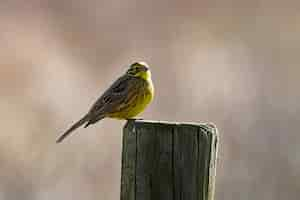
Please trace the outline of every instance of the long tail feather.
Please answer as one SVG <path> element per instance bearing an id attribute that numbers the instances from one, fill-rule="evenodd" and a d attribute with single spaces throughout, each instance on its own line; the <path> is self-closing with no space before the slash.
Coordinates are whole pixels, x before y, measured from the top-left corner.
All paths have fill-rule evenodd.
<path id="1" fill-rule="evenodd" d="M 85 124 L 84 128 L 87 128 L 88 126 L 93 124 L 104 118 L 104 116 L 102 115 L 98 115 L 100 116 L 93 118 L 92 116 L 92 118 L 88 120 L 87 124 Z"/>
<path id="2" fill-rule="evenodd" d="M 56 143 L 60 143 L 61 142 L 70 134 L 76 129 L 83 125 L 84 123 L 88 121 L 88 115 L 85 115 L 85 116 L 73 125 L 63 134 L 56 140 Z"/>

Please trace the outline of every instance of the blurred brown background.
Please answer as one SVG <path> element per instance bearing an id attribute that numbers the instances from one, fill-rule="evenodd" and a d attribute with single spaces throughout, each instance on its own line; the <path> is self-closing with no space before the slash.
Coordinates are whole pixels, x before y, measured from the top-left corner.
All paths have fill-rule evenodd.
<path id="1" fill-rule="evenodd" d="M 56 137 L 84 114 L 103 91 L 118 76 L 134 61 L 145 60 L 151 67 L 156 88 L 156 99 L 141 117 L 156 120 L 212 122 L 219 127 L 221 138 L 217 176 L 216 200 L 250 199 L 279 200 L 285 199 L 296 200 L 300 195 L 300 136 L 299 132 L 300 106 L 299 77 L 300 65 L 300 1 L 258 0 L 245 1 L 235 0 L 214 1 L 202 0 L 173 1 L 161 0 L 106 0 L 102 1 L 90 0 L 9 1 L 1 0 L 0 9 L 0 107 L 1 114 L 0 155 L 0 199 L 6 200 L 95 199 L 119 200 L 120 181 L 121 129 L 125 122 L 106 119 L 88 129 L 82 129 L 59 145 L 55 144 Z"/>

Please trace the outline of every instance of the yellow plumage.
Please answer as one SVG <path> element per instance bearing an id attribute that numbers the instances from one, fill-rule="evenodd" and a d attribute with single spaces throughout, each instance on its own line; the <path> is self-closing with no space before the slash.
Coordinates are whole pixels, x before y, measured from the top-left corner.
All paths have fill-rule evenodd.
<path id="1" fill-rule="evenodd" d="M 57 142 L 60 142 L 73 131 L 84 124 L 86 127 L 106 117 L 112 118 L 123 119 L 130 119 L 136 116 L 144 110 L 148 104 L 152 101 L 154 93 L 154 89 L 151 77 L 151 73 L 146 63 L 142 62 L 132 64 L 125 74 L 122 76 L 111 85 L 96 102 L 89 111 L 82 119 L 77 122 L 62 135 L 58 138 Z"/>

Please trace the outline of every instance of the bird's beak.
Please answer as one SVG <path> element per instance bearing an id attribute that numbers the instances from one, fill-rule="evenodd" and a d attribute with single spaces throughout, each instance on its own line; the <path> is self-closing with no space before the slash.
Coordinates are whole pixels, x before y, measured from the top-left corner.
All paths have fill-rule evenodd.
<path id="1" fill-rule="evenodd" d="M 144 66 L 143 66 L 142 70 L 145 72 L 146 72 L 150 69 L 148 67 Z"/>

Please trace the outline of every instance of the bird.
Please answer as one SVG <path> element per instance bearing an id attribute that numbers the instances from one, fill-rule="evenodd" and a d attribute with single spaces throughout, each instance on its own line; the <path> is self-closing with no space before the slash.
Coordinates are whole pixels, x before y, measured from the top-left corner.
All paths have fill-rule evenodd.
<path id="1" fill-rule="evenodd" d="M 91 107 L 89 111 L 78 121 L 74 124 L 57 139 L 55 143 L 60 143 L 76 129 L 84 125 L 84 129 L 85 128 L 105 118 L 110 118 L 124 120 L 128 120 L 132 119 L 142 112 L 153 99 L 154 97 L 154 88 L 153 83 L 151 77 L 151 72 L 149 66 L 144 62 L 135 62 L 129 66 L 129 69 L 112 84 L 96 101 Z"/>

